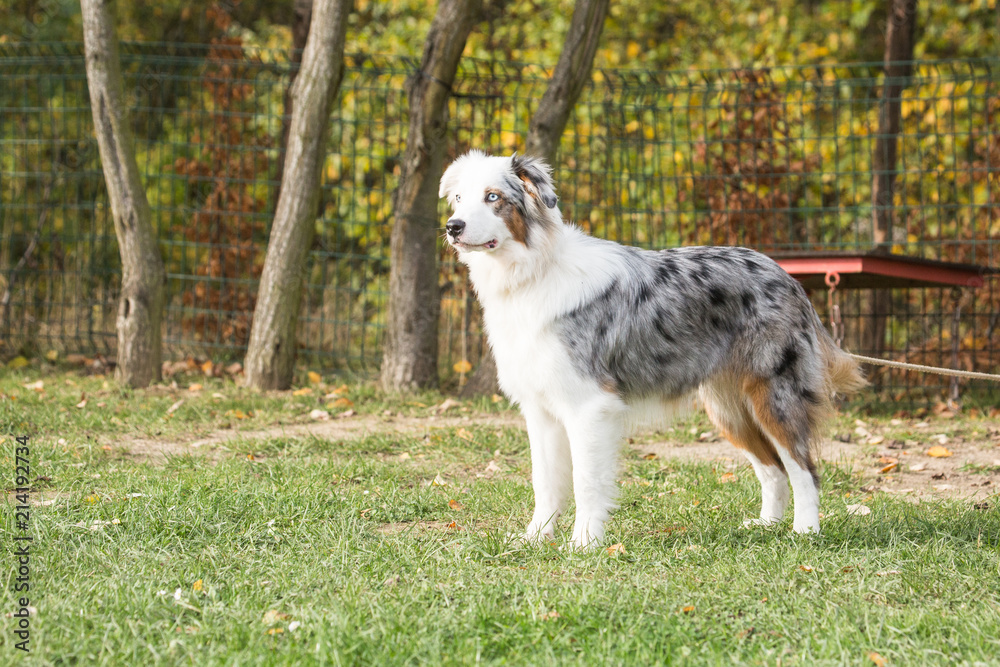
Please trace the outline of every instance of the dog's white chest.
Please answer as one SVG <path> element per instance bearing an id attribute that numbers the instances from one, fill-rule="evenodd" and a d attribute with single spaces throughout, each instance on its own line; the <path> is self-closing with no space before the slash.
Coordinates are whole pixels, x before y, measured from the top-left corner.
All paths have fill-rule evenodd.
<path id="1" fill-rule="evenodd" d="M 502 300 L 486 306 L 484 314 L 490 341 L 497 362 L 498 376 L 502 389 L 516 401 L 533 400 L 546 383 L 545 378 L 550 378 L 555 374 L 567 372 L 568 359 L 551 320 L 540 318 L 538 308 L 533 303 Z"/>

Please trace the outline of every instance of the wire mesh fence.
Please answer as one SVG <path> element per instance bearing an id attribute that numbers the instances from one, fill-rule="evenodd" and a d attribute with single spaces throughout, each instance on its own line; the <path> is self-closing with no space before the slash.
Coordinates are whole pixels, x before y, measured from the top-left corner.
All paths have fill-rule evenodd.
<path id="1" fill-rule="evenodd" d="M 879 64 L 679 72 L 598 70 L 575 109 L 554 167 L 563 214 L 593 234 L 650 249 L 696 244 L 741 244 L 769 253 L 810 250 L 867 251 L 873 246 L 872 157 L 877 136 L 882 76 Z M 294 67 L 285 52 L 219 45 L 123 44 L 121 52 L 138 157 L 169 274 L 164 347 L 170 355 L 242 356 L 279 185 L 285 95 Z M 30 349 L 112 354 L 120 265 L 88 104 L 82 47 L 76 44 L 0 45 L 0 355 Z M 367 372 L 378 367 L 387 298 L 388 240 L 407 120 L 405 84 L 420 63 L 403 58 L 349 56 L 331 130 L 299 329 L 300 351 L 321 366 Z M 1000 133 L 997 60 L 916 62 L 903 94 L 898 167 L 892 199 L 891 251 L 908 256 L 998 266 Z M 884 313 L 873 313 L 870 289 L 842 295 L 847 347 L 862 354 L 875 352 L 862 334 L 874 318 L 886 317 L 884 355 L 931 364 L 994 371 L 1000 367 L 1000 292 L 994 280 L 977 290 L 923 289 L 893 290 Z M 497 153 L 519 150 L 547 81 L 547 69 L 529 64 L 465 60 L 450 100 L 450 152 L 455 156 L 472 146 Z M 441 244 L 441 367 L 447 376 L 459 360 L 476 363 L 483 350 L 479 313 L 465 276 Z M 941 381 L 895 371 L 877 378 L 888 394 L 937 392 Z M 815 303 L 825 317 L 826 295 L 816 294 Z"/>

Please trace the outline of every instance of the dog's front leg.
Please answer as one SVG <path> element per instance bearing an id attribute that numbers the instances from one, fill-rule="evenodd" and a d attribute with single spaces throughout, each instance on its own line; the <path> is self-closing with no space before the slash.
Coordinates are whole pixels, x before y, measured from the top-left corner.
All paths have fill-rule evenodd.
<path id="1" fill-rule="evenodd" d="M 599 400 L 587 404 L 573 420 L 567 422 L 572 459 L 574 494 L 576 505 L 576 517 L 571 541 L 574 548 L 584 548 L 597 545 L 604 537 L 606 522 L 617 505 L 618 486 L 616 481 L 619 449 L 624 438 L 624 410 L 622 406 L 605 400 Z"/>
<path id="2" fill-rule="evenodd" d="M 538 406 L 522 405 L 522 412 L 526 420 L 530 444 L 535 511 L 525 533 L 526 540 L 535 540 L 540 537 L 553 538 L 556 521 L 564 509 L 572 481 L 572 468 L 569 443 L 565 428 L 557 419 L 544 409 Z"/>

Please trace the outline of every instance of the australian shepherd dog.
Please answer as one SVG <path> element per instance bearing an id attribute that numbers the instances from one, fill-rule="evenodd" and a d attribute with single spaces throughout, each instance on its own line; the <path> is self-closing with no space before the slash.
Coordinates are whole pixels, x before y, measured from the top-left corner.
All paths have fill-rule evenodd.
<path id="1" fill-rule="evenodd" d="M 441 177 L 440 192 L 454 209 L 444 235 L 466 265 L 484 312 L 485 327 L 496 361 L 501 389 L 519 405 L 528 426 L 535 508 L 526 532 L 527 539 L 550 538 L 572 490 L 576 503 L 571 545 L 582 548 L 600 541 L 616 501 L 619 449 L 630 429 L 671 413 L 698 394 L 717 429 L 748 458 L 762 486 L 761 515 L 746 524 L 769 525 L 782 520 L 789 498 L 789 481 L 794 497 L 794 532 L 819 532 L 819 487 L 812 449 L 834 394 L 855 391 L 865 384 L 855 361 L 832 342 L 800 284 L 769 258 L 750 249 L 734 247 L 687 247 L 652 252 L 592 237 L 562 220 L 548 165 L 540 160 L 522 156 L 500 157 L 473 151 L 455 160 Z"/>

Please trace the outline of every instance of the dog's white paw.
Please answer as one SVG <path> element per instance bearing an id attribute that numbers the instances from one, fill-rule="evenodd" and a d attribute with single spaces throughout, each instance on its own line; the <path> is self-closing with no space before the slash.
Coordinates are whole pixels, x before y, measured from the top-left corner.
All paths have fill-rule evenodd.
<path id="1" fill-rule="evenodd" d="M 760 526 L 769 527 L 777 524 L 782 520 L 779 518 L 749 518 L 744 520 L 742 526 L 745 528 L 750 528 Z"/>

